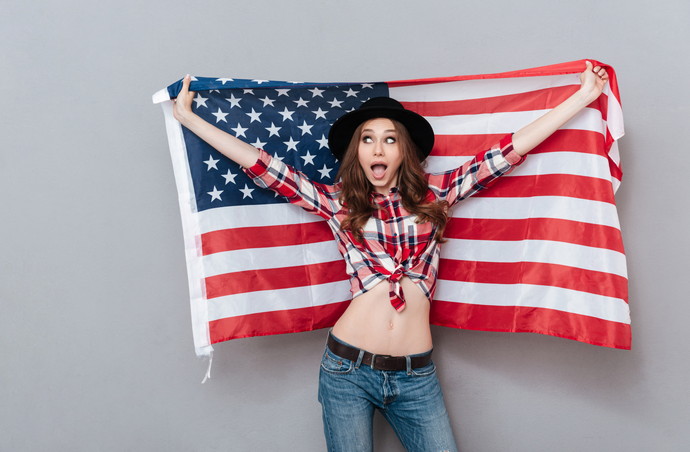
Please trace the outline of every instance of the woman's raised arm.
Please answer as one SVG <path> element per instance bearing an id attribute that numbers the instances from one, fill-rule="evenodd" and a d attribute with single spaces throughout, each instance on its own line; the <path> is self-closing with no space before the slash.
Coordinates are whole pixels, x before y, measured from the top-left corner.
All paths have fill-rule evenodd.
<path id="1" fill-rule="evenodd" d="M 521 155 L 527 154 L 588 105 L 600 96 L 604 87 L 608 80 L 608 75 L 605 69 L 599 66 L 593 67 L 592 63 L 587 60 L 585 71 L 580 75 L 581 85 L 580 89 L 570 97 L 543 116 L 517 131 L 513 136 L 513 145 L 516 152 Z"/>
<path id="2" fill-rule="evenodd" d="M 183 80 L 183 85 L 175 101 L 173 111 L 174 116 L 180 123 L 224 155 L 243 167 L 248 168 L 254 165 L 258 158 L 258 150 L 253 146 L 240 140 L 224 131 L 207 122 L 193 112 L 191 107 L 195 93 L 189 90 L 191 77 L 187 74 Z"/>

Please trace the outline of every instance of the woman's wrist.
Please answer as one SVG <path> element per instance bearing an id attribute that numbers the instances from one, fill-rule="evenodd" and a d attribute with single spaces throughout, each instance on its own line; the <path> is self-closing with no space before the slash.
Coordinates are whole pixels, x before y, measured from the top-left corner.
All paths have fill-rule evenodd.
<path id="1" fill-rule="evenodd" d="M 199 117 L 195 113 L 191 111 L 178 111 L 175 116 L 178 121 L 184 126 L 188 128 Z"/>
<path id="2" fill-rule="evenodd" d="M 601 91 L 596 89 L 586 88 L 583 85 L 576 93 L 578 99 L 577 99 L 581 106 L 583 108 L 590 104 L 590 103 L 594 101 L 601 95 Z"/>

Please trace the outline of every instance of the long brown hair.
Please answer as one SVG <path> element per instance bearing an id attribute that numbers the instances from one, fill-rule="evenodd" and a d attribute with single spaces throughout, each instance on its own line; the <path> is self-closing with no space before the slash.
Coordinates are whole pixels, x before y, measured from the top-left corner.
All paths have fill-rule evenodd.
<path id="1" fill-rule="evenodd" d="M 402 162 L 398 170 L 398 191 L 401 197 L 403 207 L 411 214 L 417 215 L 417 223 L 432 222 L 437 228 L 435 239 L 441 241 L 444 229 L 448 220 L 448 203 L 444 201 L 431 201 L 427 199 L 428 186 L 420 160 L 419 153 L 406 128 L 399 122 L 391 119 L 397 134 L 398 145 L 403 157 Z M 341 203 L 349 209 L 348 215 L 341 224 L 341 230 L 350 230 L 358 241 L 363 241 L 362 228 L 377 208 L 369 195 L 374 189 L 373 185 L 369 182 L 359 162 L 358 153 L 358 146 L 364 122 L 354 132 L 346 151 L 337 176 L 342 179 Z"/>

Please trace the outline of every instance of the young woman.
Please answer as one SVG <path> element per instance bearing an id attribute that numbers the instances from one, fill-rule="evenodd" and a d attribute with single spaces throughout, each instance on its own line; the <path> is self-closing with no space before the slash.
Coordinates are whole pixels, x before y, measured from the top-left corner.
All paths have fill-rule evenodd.
<path id="1" fill-rule="evenodd" d="M 430 301 L 434 291 L 442 234 L 448 218 L 448 208 L 483 188 L 521 162 L 526 154 L 600 95 L 608 78 L 606 70 L 587 62 L 579 91 L 539 119 L 501 140 L 499 144 L 457 169 L 439 174 L 424 174 L 421 163 L 431 151 L 434 140 L 433 130 L 426 120 L 391 98 L 374 98 L 336 121 L 329 134 L 329 148 L 340 161 L 339 181 L 331 186 L 311 182 L 305 176 L 266 153 L 224 132 L 195 115 L 191 108 L 194 93 L 189 91 L 190 77 L 186 76 L 174 107 L 174 116 L 183 125 L 243 168 L 257 185 L 274 190 L 294 203 L 328 221 L 351 276 L 353 300 L 330 332 L 320 368 L 319 399 L 322 405 L 325 436 L 330 451 L 372 451 L 372 422 L 374 410 L 378 409 L 392 426 L 403 444 L 410 451 L 455 451 L 456 447 L 431 355 L 432 341 L 429 323 Z"/>

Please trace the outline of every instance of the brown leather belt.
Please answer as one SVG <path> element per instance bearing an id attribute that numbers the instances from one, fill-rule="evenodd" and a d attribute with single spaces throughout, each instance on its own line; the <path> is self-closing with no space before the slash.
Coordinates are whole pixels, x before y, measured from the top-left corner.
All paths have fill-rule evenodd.
<path id="1" fill-rule="evenodd" d="M 376 355 L 365 351 L 361 363 L 364 365 L 369 366 L 376 370 L 395 371 L 407 370 L 407 360 L 405 356 Z M 329 350 L 337 356 L 356 362 L 360 353 L 360 349 L 358 348 L 343 344 L 339 342 L 329 332 L 327 343 Z M 420 368 L 426 366 L 431 362 L 431 350 L 427 354 L 410 357 L 411 365 L 411 369 Z"/>

